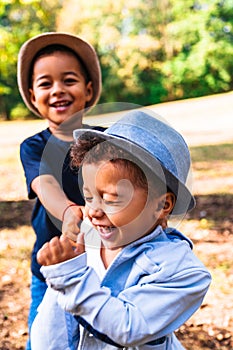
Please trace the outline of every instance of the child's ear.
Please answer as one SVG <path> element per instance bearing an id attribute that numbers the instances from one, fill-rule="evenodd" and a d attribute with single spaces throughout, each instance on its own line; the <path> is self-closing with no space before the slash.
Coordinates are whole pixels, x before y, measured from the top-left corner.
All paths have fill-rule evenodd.
<path id="1" fill-rule="evenodd" d="M 37 110 L 39 112 L 37 101 L 34 93 L 33 89 L 30 88 L 29 91 L 30 96 L 30 100 L 32 104 Z"/>
<path id="2" fill-rule="evenodd" d="M 92 83 L 93 82 L 89 81 L 86 86 L 86 102 L 88 102 L 92 99 L 93 95 L 93 88 Z"/>
<path id="3" fill-rule="evenodd" d="M 36 103 L 35 96 L 33 90 L 34 89 L 29 89 L 31 103 L 37 108 Z"/>
<path id="4" fill-rule="evenodd" d="M 159 219 L 162 219 L 168 216 L 171 212 L 174 207 L 175 203 L 175 195 L 171 192 L 167 192 L 166 194 L 162 195 L 159 199 L 158 205 L 156 210 L 157 214 L 160 210 Z"/>

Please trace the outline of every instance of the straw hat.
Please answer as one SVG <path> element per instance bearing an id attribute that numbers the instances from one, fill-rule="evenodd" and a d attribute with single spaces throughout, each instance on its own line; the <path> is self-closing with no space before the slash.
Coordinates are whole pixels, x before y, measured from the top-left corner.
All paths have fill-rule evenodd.
<path id="1" fill-rule="evenodd" d="M 131 154 L 143 165 L 143 164 L 158 176 L 173 192 L 176 196 L 176 202 L 171 215 L 177 215 L 184 214 L 195 206 L 195 200 L 186 185 L 191 163 L 189 149 L 182 136 L 174 129 L 163 121 L 152 116 L 140 110 L 134 110 L 129 112 L 123 117 L 103 132 L 87 129 L 78 129 L 73 132 L 74 139 L 79 139 L 85 132 L 91 136 L 99 136 L 103 139 L 112 143 Z"/>
<path id="2" fill-rule="evenodd" d="M 41 115 L 31 102 L 29 90 L 31 65 L 34 58 L 41 49 L 53 44 L 66 46 L 67 47 L 75 52 L 85 66 L 93 85 L 93 97 L 87 104 L 87 108 L 90 108 L 96 104 L 100 96 L 102 84 L 101 83 L 101 73 L 99 61 L 96 53 L 93 47 L 88 43 L 79 37 L 67 33 L 47 32 L 34 37 L 23 44 L 19 52 L 18 59 L 17 77 L 19 90 L 26 105 L 32 112 L 39 116 Z"/>

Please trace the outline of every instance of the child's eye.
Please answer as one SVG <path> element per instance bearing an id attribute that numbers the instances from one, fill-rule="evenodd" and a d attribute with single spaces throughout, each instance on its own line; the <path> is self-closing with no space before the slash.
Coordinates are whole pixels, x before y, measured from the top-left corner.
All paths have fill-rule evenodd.
<path id="1" fill-rule="evenodd" d="M 77 80 L 73 78 L 69 78 L 65 79 L 65 84 L 69 85 L 74 84 L 78 81 Z"/>
<path id="2" fill-rule="evenodd" d="M 111 200 L 113 201 L 109 200 L 103 199 L 104 204 L 110 206 L 117 206 L 121 204 L 121 202 L 119 201 L 113 200 L 115 201 Z"/>
<path id="3" fill-rule="evenodd" d="M 85 202 L 90 203 L 91 202 L 93 198 L 91 197 L 84 196 L 84 198 Z"/>
<path id="4" fill-rule="evenodd" d="M 40 82 L 38 85 L 38 87 L 48 87 L 52 84 L 48 81 L 42 81 L 44 82 Z"/>

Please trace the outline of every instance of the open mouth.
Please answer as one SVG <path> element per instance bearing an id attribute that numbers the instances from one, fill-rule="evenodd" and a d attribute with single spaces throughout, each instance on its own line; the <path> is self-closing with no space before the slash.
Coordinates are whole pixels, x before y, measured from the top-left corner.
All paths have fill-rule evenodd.
<path id="1" fill-rule="evenodd" d="M 105 239 L 108 239 L 116 232 L 117 228 L 113 226 L 112 227 L 108 226 L 97 226 L 97 229 L 101 237 Z"/>
<path id="2" fill-rule="evenodd" d="M 51 107 L 53 107 L 57 109 L 61 108 L 65 108 L 71 105 L 72 102 L 70 101 L 58 101 L 56 102 L 51 104 Z"/>

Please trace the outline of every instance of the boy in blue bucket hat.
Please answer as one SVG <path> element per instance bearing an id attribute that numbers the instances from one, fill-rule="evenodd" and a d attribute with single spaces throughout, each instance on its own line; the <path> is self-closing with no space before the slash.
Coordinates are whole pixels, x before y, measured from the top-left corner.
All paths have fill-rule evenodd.
<path id="1" fill-rule="evenodd" d="M 54 238 L 39 250 L 37 257 L 42 266 L 41 270 L 49 286 L 32 328 L 32 350 L 59 349 L 130 349 L 135 350 L 162 349 L 173 350 L 184 349 L 174 333 L 200 306 L 209 286 L 211 278 L 207 270 L 192 252 L 192 242 L 176 229 L 164 230 L 160 223 L 170 216 L 183 215 L 194 207 L 195 201 L 186 184 L 190 166 L 190 156 L 188 148 L 181 135 L 169 125 L 141 110 L 135 110 L 128 113 L 103 133 L 93 130 L 74 130 L 75 143 L 71 151 L 72 168 L 81 168 L 81 181 L 85 203 L 84 222 L 90 222 L 95 229 L 78 236 L 75 250 L 66 236 Z M 75 338 L 59 328 L 59 316 L 64 310 L 75 316 L 78 321 L 80 329 L 80 336 Z"/>

